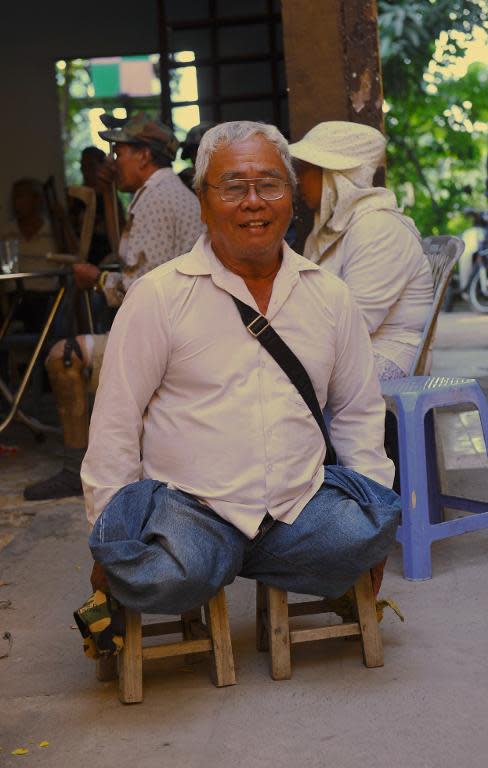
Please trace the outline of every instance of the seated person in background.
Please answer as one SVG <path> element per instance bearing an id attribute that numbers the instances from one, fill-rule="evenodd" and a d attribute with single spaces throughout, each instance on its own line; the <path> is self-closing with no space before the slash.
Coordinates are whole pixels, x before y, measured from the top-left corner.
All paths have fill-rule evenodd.
<path id="1" fill-rule="evenodd" d="M 365 125 L 340 121 L 319 123 L 298 142 L 290 145 L 290 154 L 298 161 L 296 167 L 300 191 L 308 207 L 315 212 L 314 227 L 306 241 L 304 255 L 346 282 L 362 312 L 371 337 L 377 372 L 381 379 L 399 378 L 409 373 L 433 298 L 432 277 L 429 264 L 422 250 L 420 235 L 412 220 L 400 213 L 393 192 L 372 185 L 374 173 L 384 162 L 386 140 L 378 130 Z"/>
<path id="2" fill-rule="evenodd" d="M 83 178 L 83 185 L 92 188 L 96 193 L 96 206 L 95 223 L 88 258 L 89 263 L 97 265 L 112 252 L 107 232 L 103 191 L 102 185 L 98 174 L 104 163 L 106 156 L 102 150 L 94 146 L 88 146 L 82 150 L 80 166 Z M 79 238 L 81 229 L 85 207 L 82 201 L 76 198 L 70 198 L 70 216 L 75 233 Z M 124 211 L 119 199 L 117 199 L 118 207 L 118 215 L 121 228 L 124 223 Z"/>
<path id="3" fill-rule="evenodd" d="M 169 127 L 140 114 L 126 123 L 124 127 L 102 132 L 100 136 L 116 144 L 116 159 L 114 164 L 107 158 L 100 174 L 107 211 L 112 209 L 111 182 L 115 178 L 119 190 L 136 193 L 128 209 L 128 218 L 120 241 L 119 258 L 122 265 L 121 273 L 107 273 L 88 263 L 74 265 L 75 280 L 80 290 L 95 287 L 103 293 L 110 306 L 119 307 L 127 291 L 134 281 L 155 267 L 189 250 L 202 232 L 198 200 L 184 185 L 171 168 L 179 143 Z M 29 500 L 60 498 L 82 494 L 79 471 L 88 440 L 87 372 L 89 389 L 95 392 L 108 334 L 79 336 L 74 339 L 60 341 L 51 348 L 46 364 L 52 389 L 56 397 L 63 430 L 65 456 L 63 470 L 53 477 L 26 487 L 23 496 Z"/>
<path id="4" fill-rule="evenodd" d="M 191 159 L 192 165 L 185 168 L 178 174 L 180 178 L 189 189 L 193 191 L 193 182 L 195 171 L 195 163 L 199 144 L 203 136 L 215 123 L 209 121 L 200 123 L 189 130 L 183 143 L 180 157 L 183 160 Z"/>
<path id="5" fill-rule="evenodd" d="M 47 260 L 46 254 L 57 250 L 49 220 L 47 216 L 42 184 L 39 180 L 32 178 L 21 178 L 14 182 L 12 189 L 12 209 L 14 217 L 0 233 L 0 239 L 8 238 L 17 239 L 19 243 L 19 271 L 45 271 L 58 269 L 59 265 Z M 49 297 L 46 293 L 57 289 L 57 278 L 44 277 L 24 281 L 25 294 L 15 317 L 23 322 L 24 330 L 28 332 L 35 332 L 41 327 L 49 304 Z"/>
<path id="6" fill-rule="evenodd" d="M 107 589 L 127 607 L 152 613 L 180 613 L 205 602 L 239 575 L 290 591 L 330 597 L 341 595 L 361 574 L 384 558 L 394 541 L 399 509 L 398 497 L 389 490 L 394 470 L 383 449 L 385 409 L 374 367 L 371 345 L 365 323 L 345 284 L 292 251 L 282 239 L 290 223 L 295 179 L 286 141 L 274 126 L 244 121 L 219 124 L 204 135 L 198 152 L 195 181 L 208 234 L 201 237 L 190 252 L 149 273 L 132 286 L 114 322 L 107 347 L 90 428 L 90 439 L 82 470 L 88 521 L 95 525 L 90 542 L 95 561 L 91 582 L 95 589 Z M 326 447 L 321 429 L 285 372 L 242 322 L 234 297 L 263 314 L 299 358 L 311 378 L 321 409 L 328 405 L 331 413 L 331 438 L 342 466 L 324 466 Z"/>

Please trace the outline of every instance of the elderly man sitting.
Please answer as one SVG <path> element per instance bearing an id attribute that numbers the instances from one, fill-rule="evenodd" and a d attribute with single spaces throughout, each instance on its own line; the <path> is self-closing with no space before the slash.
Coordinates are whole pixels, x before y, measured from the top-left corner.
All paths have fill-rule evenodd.
<path id="1" fill-rule="evenodd" d="M 394 467 L 384 454 L 384 406 L 374 368 L 371 344 L 362 316 L 344 283 L 292 251 L 283 240 L 291 217 L 295 180 L 286 141 L 275 127 L 249 122 L 234 122 L 217 125 L 204 135 L 197 156 L 195 182 L 208 234 L 201 237 L 190 252 L 150 272 L 131 287 L 113 325 L 104 358 L 82 473 L 88 519 L 94 526 L 89 543 L 96 562 L 91 580 L 95 588 L 107 589 L 126 606 L 145 612 L 178 613 L 204 603 L 239 574 L 285 590 L 334 597 L 343 593 L 360 574 L 383 559 L 394 540 L 399 508 L 397 496 L 390 490 Z M 271 328 L 281 337 L 297 371 L 302 363 L 315 390 L 319 411 L 327 404 L 331 414 L 330 435 L 341 465 L 323 467 L 332 456 L 332 446 L 326 451 L 323 429 L 275 356 L 278 345 Z"/>

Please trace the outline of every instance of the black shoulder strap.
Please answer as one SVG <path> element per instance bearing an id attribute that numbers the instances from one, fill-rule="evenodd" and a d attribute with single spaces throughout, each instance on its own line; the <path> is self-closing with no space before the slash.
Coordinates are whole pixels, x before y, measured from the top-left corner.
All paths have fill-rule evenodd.
<path id="1" fill-rule="evenodd" d="M 243 322 L 247 329 L 264 347 L 286 374 L 306 403 L 315 419 L 322 433 L 326 446 L 326 464 L 337 464 L 336 454 L 330 439 L 320 406 L 312 383 L 305 368 L 297 357 L 279 335 L 272 327 L 264 316 L 256 312 L 253 308 L 232 296 L 240 314 Z"/>

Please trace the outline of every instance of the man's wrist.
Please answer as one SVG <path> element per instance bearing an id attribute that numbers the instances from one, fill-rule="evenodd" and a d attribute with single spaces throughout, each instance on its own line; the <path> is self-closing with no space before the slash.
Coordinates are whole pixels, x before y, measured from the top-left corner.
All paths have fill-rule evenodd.
<path id="1" fill-rule="evenodd" d="M 98 292 L 103 293 L 106 280 L 109 274 L 109 271 L 105 270 L 103 270 L 98 277 L 95 287 L 95 290 Z"/>

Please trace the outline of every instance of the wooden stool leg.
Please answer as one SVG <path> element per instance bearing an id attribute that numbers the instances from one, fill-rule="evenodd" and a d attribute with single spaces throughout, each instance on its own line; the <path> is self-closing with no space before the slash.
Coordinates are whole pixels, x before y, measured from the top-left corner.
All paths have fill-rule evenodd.
<path id="1" fill-rule="evenodd" d="M 199 639 L 208 636 L 202 621 L 202 614 L 201 607 L 200 607 L 184 613 L 181 615 L 182 633 L 185 640 Z M 190 665 L 202 661 L 202 654 L 185 654 L 185 663 Z"/>
<path id="2" fill-rule="evenodd" d="M 265 585 L 258 581 L 256 583 L 256 647 L 258 651 L 269 651 L 269 641 L 267 623 L 267 598 Z"/>
<path id="3" fill-rule="evenodd" d="M 354 590 L 356 599 L 362 642 L 364 665 L 370 668 L 383 666 L 384 662 L 382 641 L 376 614 L 376 607 L 370 572 L 368 571 L 361 575 L 354 586 Z"/>
<path id="4" fill-rule="evenodd" d="M 119 697 L 122 703 L 137 703 L 143 700 L 142 655 L 142 642 L 141 615 L 137 612 L 125 609 L 126 629 L 124 641 L 124 647 L 119 656 Z"/>
<path id="5" fill-rule="evenodd" d="M 235 684 L 236 682 L 234 663 L 225 594 L 224 589 L 221 589 L 215 597 L 211 598 L 205 608 L 208 627 L 211 636 L 213 649 L 214 673 L 214 682 L 217 687 L 221 687 Z"/>
<path id="6" fill-rule="evenodd" d="M 272 587 L 266 587 L 268 612 L 268 635 L 270 646 L 271 677 L 275 680 L 291 679 L 291 659 L 287 593 L 279 589 Z"/>
<path id="7" fill-rule="evenodd" d="M 96 663 L 96 675 L 99 682 L 108 682 L 117 678 L 117 656 L 110 656 L 108 657 L 103 657 L 98 659 Z"/>

